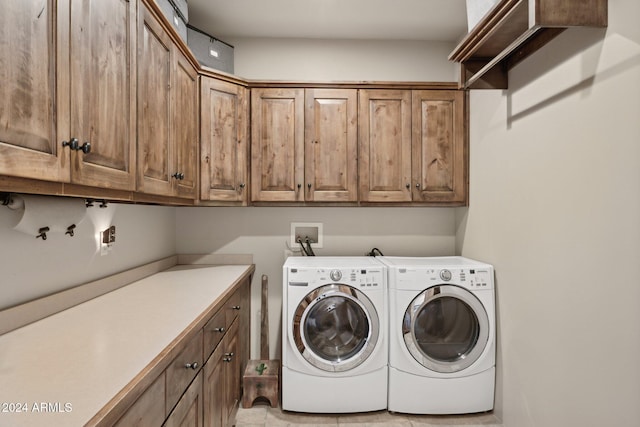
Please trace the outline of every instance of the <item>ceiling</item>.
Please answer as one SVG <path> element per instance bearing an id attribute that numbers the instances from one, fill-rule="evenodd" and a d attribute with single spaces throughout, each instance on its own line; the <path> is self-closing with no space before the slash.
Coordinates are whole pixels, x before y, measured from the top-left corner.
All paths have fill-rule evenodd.
<path id="1" fill-rule="evenodd" d="M 457 42 L 467 31 L 467 24 L 465 0 L 188 0 L 189 10 L 189 24 L 223 40 L 237 37 L 276 38 L 355 39 L 388 40 L 423 40 Z"/>

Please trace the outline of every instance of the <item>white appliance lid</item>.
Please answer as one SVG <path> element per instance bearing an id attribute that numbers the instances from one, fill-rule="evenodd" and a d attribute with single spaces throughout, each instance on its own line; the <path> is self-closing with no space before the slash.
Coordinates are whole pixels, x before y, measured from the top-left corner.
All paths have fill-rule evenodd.
<path id="1" fill-rule="evenodd" d="M 451 267 L 449 268 L 478 267 L 491 267 L 491 265 L 467 258 L 458 256 L 442 257 L 395 257 L 385 256 L 383 257 L 378 257 L 383 263 L 391 267 L 422 267 L 429 268 L 433 267 L 438 268 Z"/>

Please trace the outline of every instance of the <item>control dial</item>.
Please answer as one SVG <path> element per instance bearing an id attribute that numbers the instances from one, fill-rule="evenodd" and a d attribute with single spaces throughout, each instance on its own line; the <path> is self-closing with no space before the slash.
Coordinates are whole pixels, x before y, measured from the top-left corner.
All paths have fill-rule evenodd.
<path id="1" fill-rule="evenodd" d="M 330 278 L 335 282 L 339 281 L 342 277 L 342 274 L 340 270 L 332 270 L 330 273 Z"/>
<path id="2" fill-rule="evenodd" d="M 444 281 L 450 281 L 452 277 L 452 275 L 450 271 L 445 269 L 440 271 L 440 278 Z"/>

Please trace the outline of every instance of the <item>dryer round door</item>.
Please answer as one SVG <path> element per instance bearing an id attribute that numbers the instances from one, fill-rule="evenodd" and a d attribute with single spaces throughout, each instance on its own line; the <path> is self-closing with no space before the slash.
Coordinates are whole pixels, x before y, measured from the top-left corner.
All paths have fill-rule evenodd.
<path id="1" fill-rule="evenodd" d="M 489 334 L 489 321 L 486 311 L 478 298 L 466 289 L 453 285 L 438 285 L 424 290 L 410 303 L 405 312 L 402 325 L 403 338 L 407 348 L 415 360 L 430 370 L 441 373 L 454 373 L 467 368 L 477 361 L 487 345 Z"/>
<path id="2" fill-rule="evenodd" d="M 313 366 L 326 371 L 345 371 L 356 367 L 365 361 L 375 348 L 379 333 L 379 319 L 374 306 L 366 295 L 357 289 L 347 285 L 337 284 L 329 284 L 318 288 L 305 296 L 295 311 L 292 328 L 294 341 L 299 352 Z"/>

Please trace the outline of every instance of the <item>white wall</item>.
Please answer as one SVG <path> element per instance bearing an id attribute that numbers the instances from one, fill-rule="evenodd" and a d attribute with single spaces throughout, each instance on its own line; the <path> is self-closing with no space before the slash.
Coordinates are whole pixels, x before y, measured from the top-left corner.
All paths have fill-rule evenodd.
<path id="1" fill-rule="evenodd" d="M 301 39 L 259 39 L 237 38 L 228 41 L 234 46 L 234 73 L 248 79 L 272 80 L 319 81 L 457 81 L 457 66 L 447 60 L 448 54 L 454 49 L 454 44 L 442 42 L 403 41 L 325 40 Z"/>
<path id="2" fill-rule="evenodd" d="M 605 30 L 587 29 L 569 30 L 510 72 L 510 90 L 471 92 L 470 155 L 471 206 L 457 211 L 457 248 L 463 255 L 493 263 L 496 269 L 499 321 L 498 378 L 496 409 L 505 426 L 637 426 L 640 419 L 640 292 L 640 25 L 640 3 L 636 0 L 609 1 L 609 28 Z"/>
<path id="3" fill-rule="evenodd" d="M 17 223 L 19 212 L 0 205 L 0 256 L 1 260 L 0 297 L 0 310 L 72 287 L 168 256 L 175 254 L 175 207 L 141 206 L 110 203 L 106 209 L 100 209 L 97 204 L 88 210 L 87 215 L 75 230 L 75 237 L 70 237 L 60 233 L 49 233 L 46 242 L 11 228 Z M 109 254 L 101 257 L 96 234 L 110 225 L 116 225 L 116 241 Z"/>
<path id="4" fill-rule="evenodd" d="M 218 253 L 222 254 L 253 253 L 256 269 L 252 289 L 252 355 L 258 357 L 260 329 L 259 320 L 261 275 L 266 274 L 269 279 L 269 306 L 270 352 L 273 357 L 279 357 L 281 344 L 282 266 L 290 236 L 290 222 L 319 222 L 323 224 L 323 248 L 315 250 L 316 255 L 335 255 L 362 256 L 376 246 L 386 255 L 424 255 L 453 255 L 455 250 L 455 210 L 451 208 L 350 208 L 292 207 L 210 208 L 199 207 L 195 208 L 179 208 L 176 220 L 177 250 L 183 254 Z"/>

